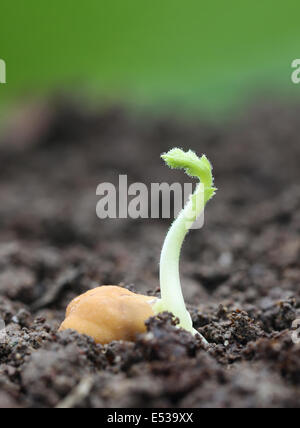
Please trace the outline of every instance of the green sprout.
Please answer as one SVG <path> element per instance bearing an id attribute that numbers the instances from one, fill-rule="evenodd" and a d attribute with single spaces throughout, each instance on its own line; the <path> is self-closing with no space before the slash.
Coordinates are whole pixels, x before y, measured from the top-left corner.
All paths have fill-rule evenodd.
<path id="1" fill-rule="evenodd" d="M 194 193 L 190 198 L 186 205 L 172 225 L 166 237 L 162 250 L 160 262 L 160 276 L 161 298 L 154 306 L 154 312 L 157 314 L 166 311 L 173 313 L 180 321 L 179 326 L 193 334 L 200 334 L 193 327 L 192 319 L 186 308 L 182 292 L 179 270 L 179 263 L 182 246 L 185 238 L 194 223 L 203 212 L 207 203 L 214 195 L 217 189 L 213 185 L 212 167 L 209 161 L 205 155 L 200 158 L 192 151 L 185 152 L 177 147 L 162 156 L 168 166 L 175 169 L 184 169 L 188 176 L 198 178 L 200 181 Z M 203 337 L 202 340 L 207 343 Z"/>

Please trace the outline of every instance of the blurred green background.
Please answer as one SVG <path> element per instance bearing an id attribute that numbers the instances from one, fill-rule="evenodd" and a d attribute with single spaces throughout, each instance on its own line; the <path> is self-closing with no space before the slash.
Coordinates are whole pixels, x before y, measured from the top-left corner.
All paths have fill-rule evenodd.
<path id="1" fill-rule="evenodd" d="M 291 61 L 300 56 L 299 37 L 300 1 L 275 2 L 270 0 L 252 1 L 150 0 L 84 0 L 53 0 L 49 2 L 41 0 L 17 0 L 1 4 L 0 47 L 0 57 L 7 62 L 7 85 L 0 85 L 0 102 L 6 104 L 14 100 L 56 90 L 85 91 L 96 98 L 101 95 L 110 100 L 123 100 L 128 103 L 146 106 L 156 106 L 171 105 L 178 108 L 195 107 L 212 112 L 225 111 L 255 96 L 263 96 L 267 92 L 299 97 L 300 87 L 291 83 Z"/>

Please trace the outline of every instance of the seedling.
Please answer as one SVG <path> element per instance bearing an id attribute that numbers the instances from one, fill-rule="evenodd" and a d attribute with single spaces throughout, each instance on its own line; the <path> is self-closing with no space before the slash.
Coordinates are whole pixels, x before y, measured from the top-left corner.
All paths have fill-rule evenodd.
<path id="1" fill-rule="evenodd" d="M 193 327 L 191 317 L 186 308 L 182 292 L 179 270 L 179 263 L 182 246 L 185 238 L 191 227 L 203 211 L 207 202 L 214 196 L 216 190 L 213 186 L 212 166 L 205 155 L 200 158 L 192 151 L 185 152 L 180 149 L 174 149 L 162 156 L 168 166 L 172 168 L 183 169 L 191 177 L 197 177 L 200 181 L 195 192 L 172 225 L 168 233 L 163 246 L 160 262 L 160 274 L 161 300 L 154 305 L 154 310 L 156 314 L 164 311 L 169 311 L 179 318 L 181 327 L 192 333 L 198 333 Z"/>
<path id="2" fill-rule="evenodd" d="M 153 298 L 132 293 L 120 287 L 110 286 L 96 288 L 74 299 L 68 307 L 65 320 L 59 330 L 73 329 L 93 337 L 97 343 L 108 343 L 114 340 L 134 340 L 136 334 L 145 331 L 145 321 L 151 316 L 167 311 L 173 313 L 180 321 L 179 326 L 193 334 L 199 334 L 193 327 L 191 316 L 186 308 L 182 292 L 179 270 L 179 262 L 183 242 L 192 225 L 204 210 L 207 203 L 214 195 L 216 190 L 213 186 L 212 166 L 204 154 L 200 159 L 193 151 L 186 152 L 176 148 L 161 156 L 170 168 L 183 169 L 189 176 L 198 178 L 200 182 L 184 208 L 172 225 L 165 240 L 162 250 L 160 262 L 160 275 L 161 299 Z M 202 336 L 202 342 L 207 343 Z"/>

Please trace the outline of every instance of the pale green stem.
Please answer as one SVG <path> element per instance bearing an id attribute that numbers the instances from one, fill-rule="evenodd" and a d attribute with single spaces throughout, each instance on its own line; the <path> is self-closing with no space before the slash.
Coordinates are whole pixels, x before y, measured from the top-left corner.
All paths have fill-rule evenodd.
<path id="1" fill-rule="evenodd" d="M 203 198 L 203 185 L 199 184 L 195 193 L 190 199 L 186 205 L 172 225 L 168 233 L 163 246 L 160 262 L 160 277 L 162 304 L 163 308 L 168 308 L 173 314 L 179 318 L 180 322 L 180 326 L 189 331 L 194 332 L 190 315 L 186 308 L 182 292 L 179 269 L 179 264 L 181 251 L 184 240 L 189 230 L 192 225 L 203 211 L 204 207 Z"/>
<path id="2" fill-rule="evenodd" d="M 172 225 L 165 240 L 162 250 L 160 262 L 160 275 L 161 299 L 154 306 L 154 311 L 157 313 L 168 311 L 174 314 L 180 321 L 179 326 L 194 334 L 199 334 L 193 327 L 192 320 L 190 315 L 186 308 L 182 291 L 179 269 L 180 256 L 183 243 L 186 236 L 193 224 L 204 210 L 206 204 L 212 197 L 216 190 L 213 186 L 212 168 L 206 157 L 198 158 L 195 153 L 190 151 L 186 153 L 179 149 L 174 149 L 162 157 L 171 168 L 181 168 L 185 169 L 188 175 L 196 177 L 201 181 L 195 192 L 190 198 L 186 205 Z M 201 335 L 203 343 L 208 343 Z"/>

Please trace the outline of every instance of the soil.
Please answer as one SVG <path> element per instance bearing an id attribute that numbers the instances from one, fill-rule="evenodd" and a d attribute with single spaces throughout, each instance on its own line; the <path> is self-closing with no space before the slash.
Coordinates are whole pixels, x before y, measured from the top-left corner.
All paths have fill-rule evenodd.
<path id="1" fill-rule="evenodd" d="M 0 407 L 248 407 L 300 407 L 300 347 L 292 339 L 292 322 L 300 317 L 300 143 L 300 106 L 265 101 L 257 103 L 234 121 L 216 125 L 195 117 L 188 119 L 173 115 L 136 114 L 123 107 L 94 110 L 76 102 L 61 98 L 26 106 L 14 116 L 1 137 L 0 152 L 0 226 L 0 314 L 6 325 L 6 337 L 0 345 Z M 184 246 L 181 270 L 185 296 L 196 327 L 210 343 L 209 349 L 204 349 L 199 339 L 177 328 L 171 314 L 164 314 L 147 322 L 147 333 L 138 337 L 136 343 L 115 342 L 105 346 L 96 345 L 91 338 L 70 331 L 56 333 L 67 305 L 76 295 L 102 284 L 122 285 L 140 293 L 159 294 L 158 265 L 161 246 L 170 220 L 99 220 L 94 212 L 97 203 L 96 188 L 102 182 L 118 183 L 118 174 L 127 174 L 130 182 L 189 182 L 182 172 L 168 170 L 158 156 L 174 146 L 205 153 L 213 163 L 218 194 L 206 209 L 205 228 L 191 232 Z"/>

